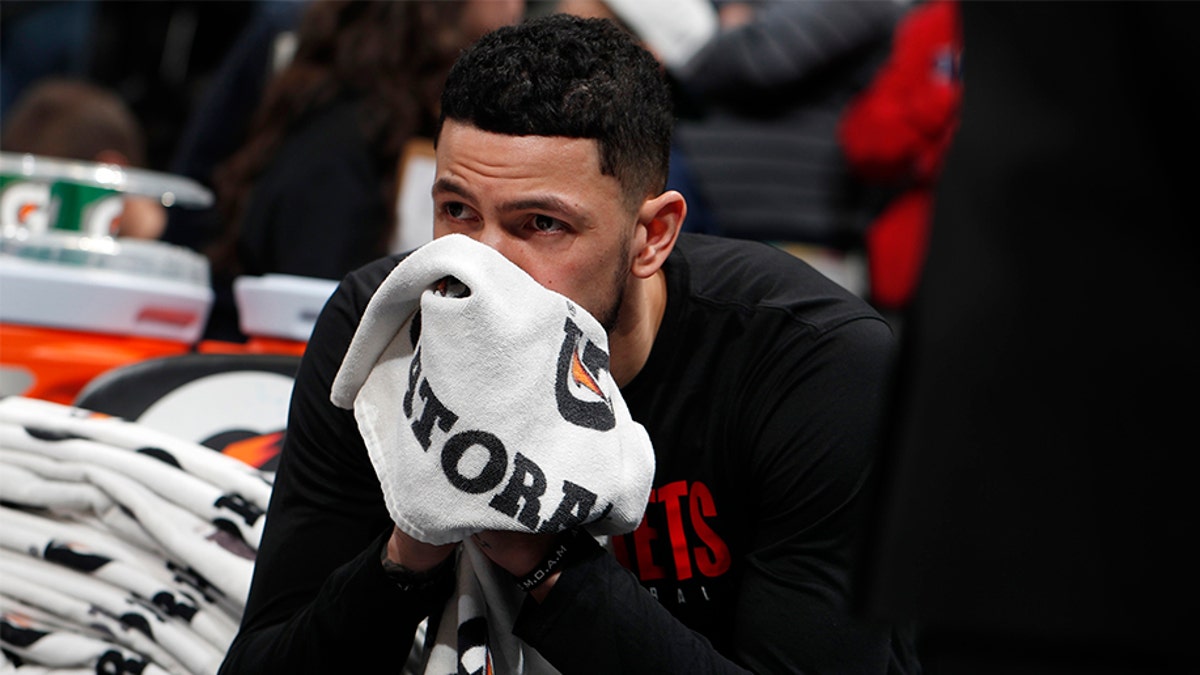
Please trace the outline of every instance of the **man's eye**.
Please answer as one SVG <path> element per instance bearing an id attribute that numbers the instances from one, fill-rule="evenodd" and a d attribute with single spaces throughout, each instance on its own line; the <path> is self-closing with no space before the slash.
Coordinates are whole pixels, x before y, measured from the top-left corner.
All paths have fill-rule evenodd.
<path id="1" fill-rule="evenodd" d="M 532 225 L 534 229 L 540 232 L 556 232 L 565 229 L 564 223 L 557 219 L 544 215 L 535 215 L 532 219 Z"/>
<path id="2" fill-rule="evenodd" d="M 469 210 L 464 203 L 457 202 L 449 202 L 444 206 L 445 211 L 451 218 L 458 219 L 469 217 Z"/>

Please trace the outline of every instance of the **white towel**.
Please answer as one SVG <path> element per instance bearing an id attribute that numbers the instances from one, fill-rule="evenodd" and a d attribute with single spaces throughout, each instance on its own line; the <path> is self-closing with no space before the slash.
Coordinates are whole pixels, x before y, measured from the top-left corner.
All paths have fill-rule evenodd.
<path id="1" fill-rule="evenodd" d="M 396 266 L 371 299 L 334 382 L 330 400 L 341 408 L 353 409 L 394 523 L 414 537 L 432 544 L 456 542 L 485 529 L 552 533 L 585 524 L 595 535 L 631 532 L 643 518 L 654 470 L 653 449 L 643 426 L 633 421 L 609 371 L 607 334 L 594 318 L 568 298 L 545 288 L 493 249 L 461 235 L 449 235 L 424 245 Z"/>
<path id="2" fill-rule="evenodd" d="M 507 673 L 529 675 L 557 675 L 558 671 L 534 649 L 513 635 L 512 631 L 525 594 L 516 587 L 502 570 L 492 564 L 470 538 L 462 543 L 456 573 L 457 592 L 446 603 L 436 630 L 431 627 L 428 633 L 431 643 L 424 666 L 415 671 L 425 675 L 444 675 L 451 672 L 469 675 L 486 675 L 490 673 Z"/>
<path id="3" fill-rule="evenodd" d="M 0 643 L 8 654 L 20 654 L 24 671 L 62 673 L 119 669 L 164 675 L 205 675 L 214 673 L 234 636 L 252 576 L 259 524 L 272 487 L 267 474 L 197 444 L 173 438 L 137 424 L 54 403 L 12 396 L 0 400 L 0 568 L 0 610 L 7 625 Z"/>

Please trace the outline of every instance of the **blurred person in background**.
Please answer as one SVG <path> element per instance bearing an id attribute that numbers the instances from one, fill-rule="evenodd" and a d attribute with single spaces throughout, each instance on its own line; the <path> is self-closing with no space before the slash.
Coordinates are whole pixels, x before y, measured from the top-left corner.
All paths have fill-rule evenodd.
<path id="1" fill-rule="evenodd" d="M 123 100 L 112 90 L 82 80 L 60 77 L 51 77 L 34 83 L 22 93 L 5 116 L 0 146 L 4 152 L 27 153 L 43 157 L 113 164 L 125 167 L 145 168 L 146 156 L 144 133 L 139 121 Z M 162 234 L 166 220 L 166 210 L 158 200 L 148 197 L 126 196 L 122 210 L 109 228 L 113 236 L 156 239 Z"/>
<path id="2" fill-rule="evenodd" d="M 190 110 L 171 155 L 169 171 L 190 178 L 212 189 L 214 169 L 235 153 L 246 140 L 255 111 L 271 78 L 286 66 L 294 52 L 297 23 L 311 0 L 255 0 L 255 10 L 238 34 Z M 202 209 L 179 209 L 170 211 L 163 239 L 199 251 L 205 250 L 220 232 L 220 218 L 216 205 Z"/>
<path id="3" fill-rule="evenodd" d="M 241 341 L 231 283 L 236 276 L 275 273 L 334 279 L 387 252 L 396 228 L 397 169 L 404 147 L 413 138 L 433 138 L 438 114 L 438 99 L 446 73 L 461 50 L 490 29 L 520 20 L 525 10 L 522 0 L 454 0 L 418 2 L 319 0 L 307 7 L 298 25 L 296 52 L 288 66 L 270 83 L 255 117 L 248 141 L 213 174 L 224 230 L 209 252 L 217 296 L 205 337 Z"/>
<path id="4" fill-rule="evenodd" d="M 795 253 L 844 286 L 861 295 L 866 291 L 861 263 L 862 231 L 878 208 L 875 192 L 851 172 L 837 137 L 838 118 L 850 100 L 868 84 L 885 58 L 902 5 L 892 0 L 841 2 L 794 0 L 783 2 L 717 2 L 721 28 L 688 60 L 670 71 L 684 99 L 677 128 L 677 145 L 686 160 L 719 235 L 773 242 Z"/>
<path id="5" fill-rule="evenodd" d="M 692 106 L 681 118 L 678 129 L 680 146 L 686 153 L 722 232 L 732 236 L 841 245 L 852 234 L 856 207 L 861 208 L 836 136 L 837 118 L 851 98 L 869 82 L 885 58 L 902 6 L 891 0 L 843 2 L 797 0 L 786 2 L 718 2 L 721 27 L 696 53 L 670 71 Z"/>
<path id="6" fill-rule="evenodd" d="M 912 296 L 924 257 L 936 181 L 956 125 L 961 96 L 961 30 L 957 0 L 930 0 L 916 3 L 908 10 L 895 31 L 892 52 L 869 86 L 855 97 L 843 114 L 839 126 L 839 138 L 854 173 L 872 185 L 887 186 L 895 192 L 865 231 L 870 301 L 896 325 Z"/>

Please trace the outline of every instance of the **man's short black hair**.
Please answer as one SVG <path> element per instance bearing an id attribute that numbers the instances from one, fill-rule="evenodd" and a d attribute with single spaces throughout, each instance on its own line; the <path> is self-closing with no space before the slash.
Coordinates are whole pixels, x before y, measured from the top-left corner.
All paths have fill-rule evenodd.
<path id="1" fill-rule="evenodd" d="M 484 131 L 509 135 L 557 136 L 598 140 L 602 173 L 616 177 L 627 199 L 636 201 L 664 190 L 667 176 L 673 118 L 670 94 L 657 60 L 627 33 L 605 19 L 586 19 L 566 14 L 549 14 L 491 32 L 463 53 L 450 72 L 442 95 L 441 118 L 468 123 Z"/>

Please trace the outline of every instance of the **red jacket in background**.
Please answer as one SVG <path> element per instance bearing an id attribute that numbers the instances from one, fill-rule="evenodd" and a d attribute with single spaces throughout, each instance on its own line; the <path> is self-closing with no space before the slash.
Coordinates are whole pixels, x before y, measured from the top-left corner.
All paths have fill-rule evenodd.
<path id="1" fill-rule="evenodd" d="M 957 122 L 962 87 L 959 64 L 963 47 L 957 0 L 933 0 L 914 6 L 896 27 L 891 54 L 871 83 L 847 108 L 839 129 L 839 138 L 851 167 L 868 182 L 898 186 L 904 189 L 868 228 L 866 240 L 872 300 L 877 306 L 897 310 L 908 303 L 914 290 L 924 256 L 931 213 L 934 183 Z"/>

